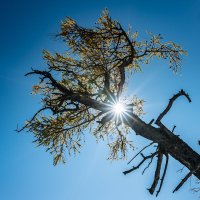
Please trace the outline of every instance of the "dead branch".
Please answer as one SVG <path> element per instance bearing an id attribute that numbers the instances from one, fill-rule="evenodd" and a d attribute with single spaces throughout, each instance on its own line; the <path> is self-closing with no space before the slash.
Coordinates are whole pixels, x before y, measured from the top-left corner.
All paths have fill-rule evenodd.
<path id="1" fill-rule="evenodd" d="M 164 111 L 160 114 L 155 123 L 160 126 L 161 125 L 162 125 L 161 121 L 164 116 L 168 113 L 172 106 L 174 102 L 178 97 L 183 96 L 185 96 L 188 100 L 190 104 L 191 100 L 191 99 L 188 94 L 186 94 L 184 90 L 181 90 L 170 99 L 168 104 Z"/>
<path id="2" fill-rule="evenodd" d="M 123 172 L 124 176 L 125 175 L 132 172 L 133 171 L 139 168 L 146 160 L 150 159 L 159 153 L 158 152 L 158 151 L 155 152 L 147 156 L 144 156 L 144 155 L 140 153 L 143 158 L 141 162 L 136 166 L 134 166 L 129 170 Z"/>
<path id="3" fill-rule="evenodd" d="M 168 154 L 165 154 L 166 160 L 164 169 L 162 177 L 160 180 L 160 185 L 158 190 L 156 194 L 157 197 L 158 195 L 159 194 L 163 184 L 164 178 L 165 178 L 168 165 L 168 162 L 169 158 Z"/>
<path id="4" fill-rule="evenodd" d="M 151 158 L 148 164 L 144 169 L 142 173 L 142 176 L 145 172 L 150 166 L 152 162 L 154 157 L 151 157 Z"/>
<path id="5" fill-rule="evenodd" d="M 182 186 L 188 179 L 192 174 L 191 170 L 181 181 L 173 191 L 173 193 L 179 190 Z"/>
<path id="6" fill-rule="evenodd" d="M 154 119 L 152 119 L 149 123 L 150 126 L 154 121 Z"/>
<path id="7" fill-rule="evenodd" d="M 153 142 L 151 142 L 151 143 L 143 148 L 130 160 L 127 164 L 127 165 L 131 163 L 137 156 L 147 148 L 153 144 L 155 143 Z"/>
<path id="8" fill-rule="evenodd" d="M 158 153 L 158 157 L 157 164 L 154 177 L 154 181 L 153 182 L 151 188 L 148 189 L 151 195 L 152 194 L 153 194 L 158 183 L 160 177 L 161 163 L 162 165 L 163 154 L 160 150 Z"/>
<path id="9" fill-rule="evenodd" d="M 175 124 L 172 130 L 172 134 L 173 133 L 176 127 Z"/>
<path id="10" fill-rule="evenodd" d="M 173 191 L 173 193 L 179 190 L 182 186 L 188 179 L 195 171 L 199 170 L 200 166 L 200 163 L 197 168 L 195 169 L 197 170 L 193 170 L 188 173 L 181 181 Z"/>

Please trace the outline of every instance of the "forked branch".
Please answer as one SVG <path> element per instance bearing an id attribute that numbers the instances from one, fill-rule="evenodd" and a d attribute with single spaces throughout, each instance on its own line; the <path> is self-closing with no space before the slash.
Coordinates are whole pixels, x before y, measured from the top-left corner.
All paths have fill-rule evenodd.
<path id="1" fill-rule="evenodd" d="M 155 123 L 160 126 L 161 125 L 162 125 L 161 121 L 164 116 L 168 113 L 176 99 L 180 97 L 181 96 L 185 96 L 189 102 L 190 104 L 191 100 L 191 99 L 187 93 L 185 93 L 185 91 L 181 89 L 181 90 L 170 99 L 168 104 L 164 111 L 159 115 Z"/>
<path id="2" fill-rule="evenodd" d="M 136 166 L 134 166 L 130 169 L 126 171 L 123 172 L 124 176 L 125 175 L 132 172 L 133 171 L 139 168 L 146 160 L 150 159 L 159 153 L 158 152 L 158 151 L 155 152 L 147 156 L 144 156 L 142 153 L 140 154 L 143 158 L 140 163 Z"/>

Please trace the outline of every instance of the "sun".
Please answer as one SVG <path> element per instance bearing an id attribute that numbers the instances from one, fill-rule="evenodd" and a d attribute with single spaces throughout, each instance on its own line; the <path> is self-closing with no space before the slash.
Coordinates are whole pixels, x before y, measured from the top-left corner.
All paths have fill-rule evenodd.
<path id="1" fill-rule="evenodd" d="M 124 112 L 125 112 L 125 108 L 123 104 L 119 102 L 115 102 L 117 103 L 113 104 L 112 109 L 115 114 L 120 115 Z"/>

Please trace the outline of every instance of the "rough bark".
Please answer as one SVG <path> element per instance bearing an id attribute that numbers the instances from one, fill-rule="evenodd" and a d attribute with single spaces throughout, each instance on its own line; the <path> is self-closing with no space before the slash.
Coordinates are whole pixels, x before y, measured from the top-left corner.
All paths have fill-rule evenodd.
<path id="1" fill-rule="evenodd" d="M 194 172 L 193 174 L 199 179 L 200 179 L 200 171 L 199 167 L 200 161 L 200 155 L 196 152 L 185 142 L 177 136 L 170 131 L 165 129 L 166 128 L 156 128 L 149 124 L 147 124 L 143 121 L 137 116 L 133 114 L 132 114 L 127 117 L 127 121 L 126 123 L 134 130 L 136 134 L 141 136 L 156 143 L 157 143 L 163 147 L 167 153 L 169 153 L 173 158 L 177 160 L 190 170 Z"/>

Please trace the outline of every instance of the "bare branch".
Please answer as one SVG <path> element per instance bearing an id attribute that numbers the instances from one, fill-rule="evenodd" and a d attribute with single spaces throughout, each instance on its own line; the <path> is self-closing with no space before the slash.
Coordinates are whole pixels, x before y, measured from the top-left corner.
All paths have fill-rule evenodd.
<path id="1" fill-rule="evenodd" d="M 192 174 L 198 170 L 199 170 L 200 166 L 200 164 L 199 164 L 196 169 L 189 172 L 181 181 L 173 191 L 173 193 L 179 190 L 182 186 L 188 179 Z"/>
<path id="2" fill-rule="evenodd" d="M 182 173 L 184 168 L 184 165 L 181 169 L 177 170 L 177 172 Z"/>
<path id="3" fill-rule="evenodd" d="M 188 94 L 185 93 L 185 91 L 181 90 L 170 99 L 168 104 L 164 111 L 160 114 L 155 123 L 158 125 L 162 124 L 161 123 L 161 121 L 164 116 L 165 115 L 166 115 L 171 108 L 174 102 L 178 97 L 183 96 L 185 96 L 188 100 L 190 104 L 191 100 Z"/>
<path id="4" fill-rule="evenodd" d="M 162 154 L 159 150 L 158 155 L 158 157 L 157 164 L 154 177 L 154 180 L 150 189 L 148 189 L 151 195 L 152 194 L 153 194 L 158 183 L 160 177 L 161 163 L 162 165 L 163 152 Z"/>
<path id="5" fill-rule="evenodd" d="M 153 144 L 155 143 L 153 142 L 151 142 L 151 143 L 143 148 L 130 160 L 127 164 L 129 164 L 142 152 L 147 148 Z"/>
<path id="6" fill-rule="evenodd" d="M 125 175 L 132 172 L 133 171 L 139 168 L 146 160 L 150 159 L 159 153 L 157 151 L 147 156 L 144 156 L 142 153 L 141 155 L 143 158 L 141 162 L 136 166 L 134 166 L 129 170 L 123 172 L 124 176 Z"/>
<path id="7" fill-rule="evenodd" d="M 151 157 L 151 158 L 148 164 L 144 169 L 142 173 L 142 176 L 145 172 L 150 166 L 152 162 L 154 157 Z"/>
<path id="8" fill-rule="evenodd" d="M 162 177 L 160 180 L 161 181 L 160 184 L 159 188 L 156 194 L 157 197 L 158 195 L 159 194 L 163 184 L 164 178 L 165 178 L 168 165 L 168 162 L 169 158 L 168 154 L 165 154 L 166 160 L 164 169 Z"/>
<path id="9" fill-rule="evenodd" d="M 172 134 L 173 133 L 176 127 L 175 124 L 172 130 Z"/>
<path id="10" fill-rule="evenodd" d="M 179 190 L 182 186 L 188 179 L 192 174 L 191 170 L 181 181 L 173 191 L 173 193 Z"/>
<path id="11" fill-rule="evenodd" d="M 154 119 L 152 119 L 149 123 L 150 126 L 154 121 Z"/>

